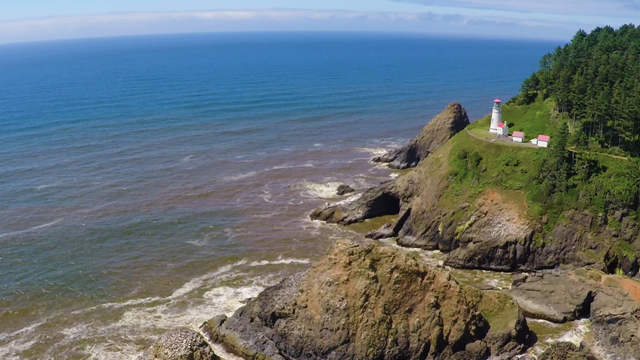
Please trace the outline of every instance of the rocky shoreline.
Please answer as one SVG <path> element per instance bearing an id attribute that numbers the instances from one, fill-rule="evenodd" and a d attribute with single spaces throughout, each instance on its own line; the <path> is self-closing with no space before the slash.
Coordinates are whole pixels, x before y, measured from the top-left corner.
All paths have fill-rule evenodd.
<path id="1" fill-rule="evenodd" d="M 185 360 L 218 359 L 209 344 L 218 343 L 245 360 L 342 359 L 511 359 L 516 357 L 546 359 L 640 359 L 640 283 L 630 278 L 638 274 L 638 256 L 614 251 L 613 242 L 629 242 L 638 236 L 638 226 L 623 210 L 610 216 L 616 223 L 607 223 L 607 217 L 583 211 L 570 211 L 562 214 L 562 221 L 548 227 L 544 218 L 537 220 L 528 217 L 517 197 L 506 196 L 497 189 L 489 189 L 463 202 L 443 205 L 446 191 L 450 183 L 448 161 L 451 151 L 451 139 L 469 124 L 466 112 L 459 103 L 452 103 L 429 123 L 408 146 L 373 160 L 397 169 L 414 168 L 411 172 L 363 192 L 353 201 L 318 209 L 309 216 L 313 219 L 347 226 L 385 215 L 399 215 L 396 220 L 366 235 L 369 239 L 337 242 L 324 258 L 307 271 L 287 279 L 250 300 L 231 317 L 218 317 L 203 324 L 198 331 L 179 331 L 165 335 L 140 359 Z M 551 344 L 543 354 L 526 354 L 539 337 L 530 329 L 526 319 L 536 319 L 561 324 L 589 318 L 591 331 L 580 347 L 566 343 Z M 451 275 L 451 269 L 468 269 L 514 273 L 510 289 L 463 285 Z M 426 251 L 441 251 L 444 255 L 444 266 L 432 266 L 421 255 Z M 398 247 L 376 240 L 393 238 Z M 343 195 L 354 190 L 342 188 Z"/>

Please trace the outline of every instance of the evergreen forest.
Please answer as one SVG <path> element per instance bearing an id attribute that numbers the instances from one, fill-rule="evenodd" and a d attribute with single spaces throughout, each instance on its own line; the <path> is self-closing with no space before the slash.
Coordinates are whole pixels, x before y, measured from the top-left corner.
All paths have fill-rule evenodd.
<path id="1" fill-rule="evenodd" d="M 540 69 L 523 83 L 521 93 L 514 101 L 522 105 L 530 104 L 539 99 L 550 99 L 555 103 L 557 112 L 566 116 L 570 130 L 579 145 L 586 146 L 591 142 L 604 149 L 617 148 L 627 153 L 636 155 L 640 154 L 640 28 L 633 25 L 625 25 L 616 30 L 609 26 L 598 28 L 587 34 L 584 30 L 577 32 L 570 43 L 543 57 L 540 63 Z"/>

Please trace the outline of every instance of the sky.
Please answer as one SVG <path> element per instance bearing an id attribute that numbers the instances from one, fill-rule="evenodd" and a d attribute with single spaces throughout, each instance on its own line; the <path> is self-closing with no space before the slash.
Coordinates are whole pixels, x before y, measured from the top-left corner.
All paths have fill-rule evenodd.
<path id="1" fill-rule="evenodd" d="M 636 21 L 640 15 L 640 0 L 18 0 L 0 0 L 0 44 L 33 41 L 115 36 L 179 33 L 261 31 L 358 31 L 423 33 L 437 35 L 507 38 L 568 40 L 580 29 L 590 30 L 598 26 L 610 25 L 615 27 Z"/>

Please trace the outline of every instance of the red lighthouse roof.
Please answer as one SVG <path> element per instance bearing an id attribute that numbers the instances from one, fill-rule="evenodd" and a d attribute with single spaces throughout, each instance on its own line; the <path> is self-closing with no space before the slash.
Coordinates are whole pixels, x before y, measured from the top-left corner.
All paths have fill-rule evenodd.
<path id="1" fill-rule="evenodd" d="M 497 126 L 500 128 L 504 128 L 505 124 L 506 123 L 501 123 Z"/>
<path id="2" fill-rule="evenodd" d="M 496 103 L 501 103 L 502 101 L 498 98 L 493 101 Z"/>

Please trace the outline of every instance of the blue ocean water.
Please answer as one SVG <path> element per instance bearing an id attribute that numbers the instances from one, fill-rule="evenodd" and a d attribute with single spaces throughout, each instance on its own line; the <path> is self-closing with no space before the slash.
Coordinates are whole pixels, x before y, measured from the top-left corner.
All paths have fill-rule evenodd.
<path id="1" fill-rule="evenodd" d="M 474 120 L 488 113 L 495 97 L 507 99 L 518 93 L 521 81 L 537 69 L 539 57 L 555 48 L 558 43 L 425 37 L 416 35 L 325 33 L 163 35 L 159 36 L 65 41 L 0 46 L 0 313 L 0 358 L 133 358 L 162 331 L 233 311 L 242 301 L 320 257 L 333 238 L 356 235 L 307 221 L 306 214 L 327 201 L 339 201 L 332 192 L 341 181 L 362 189 L 388 178 L 391 172 L 368 163 L 371 154 L 405 142 L 451 101 L 459 101 Z"/>

